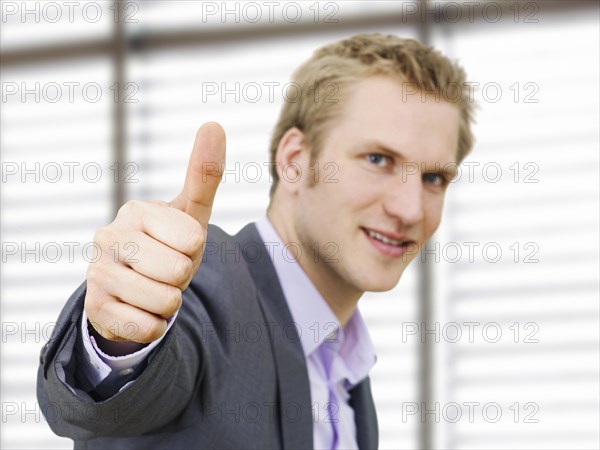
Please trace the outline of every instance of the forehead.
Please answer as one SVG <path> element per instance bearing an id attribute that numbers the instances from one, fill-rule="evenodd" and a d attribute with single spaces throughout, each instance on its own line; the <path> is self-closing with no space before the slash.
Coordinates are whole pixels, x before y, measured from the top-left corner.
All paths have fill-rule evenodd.
<path id="1" fill-rule="evenodd" d="M 331 131 L 331 139 L 342 138 L 359 142 L 376 142 L 383 146 L 397 151 L 414 161 L 433 158 L 442 162 L 455 161 L 458 146 L 459 124 L 459 107 L 440 98 L 437 102 L 433 93 L 424 94 L 415 90 L 414 85 L 390 77 L 378 76 L 362 80 L 350 87 L 341 105 L 341 116 Z"/>

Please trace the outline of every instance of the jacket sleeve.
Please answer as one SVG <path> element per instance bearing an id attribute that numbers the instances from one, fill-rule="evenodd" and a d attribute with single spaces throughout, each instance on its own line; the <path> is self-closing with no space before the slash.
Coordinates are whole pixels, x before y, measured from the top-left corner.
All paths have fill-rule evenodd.
<path id="1" fill-rule="evenodd" d="M 53 334 L 41 351 L 37 380 L 37 395 L 39 404 L 51 428 L 57 435 L 79 440 L 84 440 L 105 436 L 133 436 L 157 430 L 173 422 L 197 394 L 205 370 L 201 332 L 198 326 L 205 314 L 201 301 L 191 289 L 184 290 L 182 306 L 175 322 L 158 347 L 151 352 L 145 362 L 132 377 L 105 386 L 101 389 L 91 389 L 82 382 L 79 371 L 84 363 L 85 351 L 82 347 L 80 321 L 82 313 L 86 287 L 84 282 L 69 298 L 58 319 Z"/>

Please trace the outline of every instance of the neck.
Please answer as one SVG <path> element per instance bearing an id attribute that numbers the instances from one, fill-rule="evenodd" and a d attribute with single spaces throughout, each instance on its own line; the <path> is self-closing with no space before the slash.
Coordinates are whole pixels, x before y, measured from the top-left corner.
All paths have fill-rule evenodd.
<path id="1" fill-rule="evenodd" d="M 298 262 L 339 321 L 343 328 L 354 313 L 362 293 L 348 284 L 326 263 L 320 259 L 316 261 L 310 257 L 303 257 Z M 292 224 L 287 220 L 292 214 L 284 213 L 270 205 L 266 212 L 268 218 L 286 246 L 292 243 L 300 245 L 303 255 L 312 255 L 311 248 L 304 245 L 298 237 Z"/>

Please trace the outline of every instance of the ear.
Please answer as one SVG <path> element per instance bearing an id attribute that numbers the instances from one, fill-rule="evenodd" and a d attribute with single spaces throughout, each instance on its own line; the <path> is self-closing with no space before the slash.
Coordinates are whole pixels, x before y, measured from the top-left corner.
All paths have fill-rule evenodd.
<path id="1" fill-rule="evenodd" d="M 296 192 L 299 187 L 303 174 L 308 174 L 309 155 L 309 151 L 304 145 L 304 133 L 294 126 L 286 131 L 280 140 L 278 146 L 275 160 L 277 172 L 279 179 L 278 183 L 284 189 L 292 193 Z"/>

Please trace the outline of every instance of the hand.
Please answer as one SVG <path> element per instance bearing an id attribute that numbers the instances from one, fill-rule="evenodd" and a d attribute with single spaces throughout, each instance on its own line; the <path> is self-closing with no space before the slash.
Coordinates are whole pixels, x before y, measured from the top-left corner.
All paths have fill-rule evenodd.
<path id="1" fill-rule="evenodd" d="M 181 306 L 182 294 L 199 268 L 206 242 L 206 232 L 216 191 L 221 180 L 225 156 L 225 132 L 218 123 L 206 123 L 197 132 L 182 192 L 171 202 L 160 202 L 129 201 L 120 208 L 114 222 L 95 231 L 94 241 L 103 253 L 97 262 L 90 263 L 87 273 L 87 290 L 84 302 L 84 307 L 89 320 L 97 333 L 108 340 L 149 343 L 163 335 L 167 326 L 166 319 L 172 316 Z"/>

